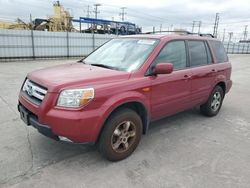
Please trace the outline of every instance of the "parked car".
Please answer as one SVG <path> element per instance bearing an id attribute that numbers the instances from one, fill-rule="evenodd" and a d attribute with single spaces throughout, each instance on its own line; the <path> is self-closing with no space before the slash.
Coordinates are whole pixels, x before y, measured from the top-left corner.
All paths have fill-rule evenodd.
<path id="1" fill-rule="evenodd" d="M 84 59 L 74 63 L 60 65 L 31 72 L 27 76 L 20 91 L 18 109 L 21 115 L 21 119 L 28 125 L 32 125 L 41 133 L 53 139 L 68 142 L 97 144 L 101 154 L 109 160 L 116 161 L 126 158 L 137 148 L 142 135 L 147 132 L 150 122 L 166 117 L 196 106 L 200 106 L 201 113 L 207 116 L 215 116 L 220 110 L 225 95 L 230 89 L 232 85 L 231 77 L 231 65 L 221 42 L 213 38 L 188 35 L 159 35 L 140 35 L 120 37 L 107 42 Z"/>

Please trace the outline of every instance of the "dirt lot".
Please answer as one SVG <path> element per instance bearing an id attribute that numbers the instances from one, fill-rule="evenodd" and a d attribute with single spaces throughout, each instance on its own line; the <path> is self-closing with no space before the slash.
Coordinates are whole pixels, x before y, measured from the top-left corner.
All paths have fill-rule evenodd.
<path id="1" fill-rule="evenodd" d="M 132 156 L 120 162 L 112 163 L 101 158 L 95 148 L 88 146 L 67 144 L 54 141 L 39 134 L 34 128 L 25 126 L 21 121 L 16 108 L 18 92 L 27 72 L 40 68 L 67 62 L 71 60 L 36 61 L 22 62 L 0 63 L 0 187 L 119 187 L 174 187 L 206 188 L 225 187 L 250 187 L 250 181 L 250 59 L 250 55 L 233 55 L 231 59 L 233 66 L 233 87 L 231 91 L 226 97 L 220 113 L 214 118 L 202 117 L 197 109 L 192 109 L 176 115 L 151 124 L 148 134 L 143 137 L 139 146 Z"/>

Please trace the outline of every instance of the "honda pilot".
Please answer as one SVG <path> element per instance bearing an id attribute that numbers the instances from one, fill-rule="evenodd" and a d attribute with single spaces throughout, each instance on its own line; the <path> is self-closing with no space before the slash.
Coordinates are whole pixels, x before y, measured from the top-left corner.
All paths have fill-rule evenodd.
<path id="1" fill-rule="evenodd" d="M 146 133 L 151 122 L 180 112 L 194 107 L 199 106 L 201 113 L 209 117 L 214 116 L 219 112 L 226 94 L 232 86 L 231 75 L 231 65 L 221 42 L 215 38 L 190 35 L 176 34 L 164 35 L 143 35 L 126 36 L 113 39 L 101 46 L 85 58 L 77 62 L 55 66 L 30 72 L 25 79 L 20 91 L 18 106 L 21 118 L 27 125 L 31 125 L 44 135 L 59 141 L 79 143 L 97 144 L 100 152 L 107 159 L 113 161 L 121 160 L 129 156 L 137 147 L 142 135 Z"/>

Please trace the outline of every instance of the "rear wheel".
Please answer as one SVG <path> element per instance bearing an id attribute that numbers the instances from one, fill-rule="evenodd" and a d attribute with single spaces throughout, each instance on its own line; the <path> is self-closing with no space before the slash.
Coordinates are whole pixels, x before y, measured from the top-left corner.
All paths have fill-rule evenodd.
<path id="1" fill-rule="evenodd" d="M 205 104 L 201 105 L 200 108 L 202 114 L 211 117 L 217 115 L 222 105 L 223 100 L 224 96 L 224 92 L 222 88 L 220 86 L 216 86 L 211 93 L 208 100 Z"/>
<path id="2" fill-rule="evenodd" d="M 111 161 L 116 161 L 124 159 L 127 157 L 135 150 L 139 143 L 141 137 L 142 131 L 142 122 L 140 116 L 134 111 L 130 109 L 121 109 L 113 114 L 108 120 L 101 135 L 99 143 L 99 150 L 102 155 L 106 158 Z"/>

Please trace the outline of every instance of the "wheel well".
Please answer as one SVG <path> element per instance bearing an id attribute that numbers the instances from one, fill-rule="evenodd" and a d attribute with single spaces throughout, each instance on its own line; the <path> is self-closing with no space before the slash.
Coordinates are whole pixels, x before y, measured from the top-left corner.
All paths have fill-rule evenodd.
<path id="1" fill-rule="evenodd" d="M 224 82 L 219 82 L 219 84 L 218 82 L 216 86 L 220 86 L 223 90 L 225 96 L 226 90 L 226 86 Z"/>
<path id="2" fill-rule="evenodd" d="M 148 113 L 144 105 L 139 102 L 127 102 L 129 103 L 125 103 L 117 107 L 110 113 L 108 117 L 105 121 L 98 136 L 97 141 L 98 143 L 101 134 L 106 123 L 109 118 L 117 111 L 123 108 L 128 108 L 134 110 L 141 118 L 143 125 L 143 134 L 145 134 L 146 133 L 149 119 L 148 117 Z"/>

